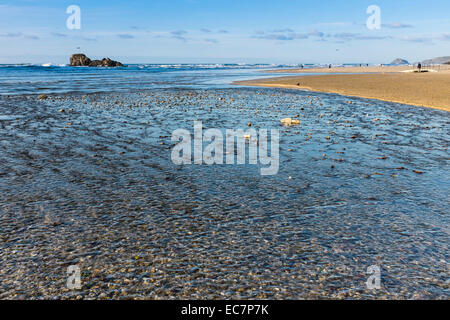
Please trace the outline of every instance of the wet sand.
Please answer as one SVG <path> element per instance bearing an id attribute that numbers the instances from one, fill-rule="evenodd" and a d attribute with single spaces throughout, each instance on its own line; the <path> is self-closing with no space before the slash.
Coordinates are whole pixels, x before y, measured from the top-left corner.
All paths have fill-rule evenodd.
<path id="1" fill-rule="evenodd" d="M 261 80 L 240 81 L 235 83 L 240 85 L 303 89 L 312 91 L 321 92 L 335 93 L 347 96 L 352 96 L 426 107 L 450 111 L 450 72 L 445 71 L 424 73 L 389 73 L 387 72 L 383 74 L 378 73 L 366 74 L 341 74 L 285 77 L 273 78 Z M 346 69 L 351 72 L 352 68 L 335 68 L 332 72 L 342 71 Z M 317 69 L 327 73 L 329 69 Z M 312 72 L 310 69 L 303 72 Z M 388 67 L 384 70 L 391 70 Z"/>

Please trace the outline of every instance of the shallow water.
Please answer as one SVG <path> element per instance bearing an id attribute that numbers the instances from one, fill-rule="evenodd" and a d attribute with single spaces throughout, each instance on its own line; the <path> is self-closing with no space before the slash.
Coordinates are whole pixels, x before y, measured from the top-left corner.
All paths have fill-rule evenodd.
<path id="1" fill-rule="evenodd" d="M 52 96 L 41 102 L 34 96 L 0 96 L 0 246 L 0 298 L 213 298 L 313 299 L 320 298 L 397 298 L 406 299 L 449 298 L 449 140 L 450 118 L 446 112 L 377 101 L 298 91 L 248 88 L 220 89 L 156 89 L 133 93 L 69 94 Z M 192 130 L 193 120 L 201 120 L 205 128 L 231 129 L 252 127 L 280 129 L 280 172 L 274 176 L 261 177 L 258 165 L 175 166 L 170 160 L 172 131 L 179 128 Z M 81 267 L 83 288 L 78 291 L 66 290 L 67 266 L 75 264 Z M 373 264 L 381 266 L 382 290 L 368 290 L 366 269 Z M 302 125 L 282 128 L 279 119 L 298 115 Z"/>

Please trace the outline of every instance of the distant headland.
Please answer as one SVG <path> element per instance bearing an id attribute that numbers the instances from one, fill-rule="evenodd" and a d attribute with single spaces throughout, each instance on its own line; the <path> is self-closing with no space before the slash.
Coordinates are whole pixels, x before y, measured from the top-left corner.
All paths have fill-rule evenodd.
<path id="1" fill-rule="evenodd" d="M 120 62 L 112 60 L 109 58 L 105 58 L 101 60 L 92 60 L 89 58 L 84 54 L 73 54 L 70 58 L 70 66 L 79 66 L 100 67 L 123 67 L 124 65 Z"/>

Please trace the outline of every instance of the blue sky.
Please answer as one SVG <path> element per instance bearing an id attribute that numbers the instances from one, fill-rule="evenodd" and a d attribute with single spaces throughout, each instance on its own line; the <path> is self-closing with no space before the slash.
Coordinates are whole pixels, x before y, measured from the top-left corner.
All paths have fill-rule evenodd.
<path id="1" fill-rule="evenodd" d="M 450 1 L 446 0 L 317 0 L 313 1 L 297 0 L 238 0 L 175 0 L 127 1 L 107 0 L 90 1 L 82 0 L 24 0 L 0 1 L 0 63 L 67 63 L 68 57 L 80 47 L 83 52 L 94 58 L 110 57 L 129 63 L 233 62 L 238 63 L 338 63 L 353 62 L 388 63 L 398 57 L 405 58 L 413 62 L 438 56 L 450 55 Z M 382 28 L 378 30 L 368 30 L 365 23 L 369 16 L 366 12 L 368 5 L 378 5 L 381 9 Z M 69 30 L 66 26 L 67 15 L 66 10 L 69 5 L 78 5 L 81 9 L 81 30 Z"/>

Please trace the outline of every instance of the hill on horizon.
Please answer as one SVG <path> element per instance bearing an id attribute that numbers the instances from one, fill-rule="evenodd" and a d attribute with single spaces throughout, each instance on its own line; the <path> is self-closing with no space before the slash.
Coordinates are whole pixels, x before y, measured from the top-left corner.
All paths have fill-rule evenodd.
<path id="1" fill-rule="evenodd" d="M 421 62 L 424 64 L 449 64 L 450 62 L 450 56 L 445 56 L 443 57 L 439 57 L 431 59 L 428 59 Z"/>
<path id="2" fill-rule="evenodd" d="M 391 62 L 391 65 L 405 65 L 410 64 L 407 60 L 399 58 L 398 58 Z"/>

